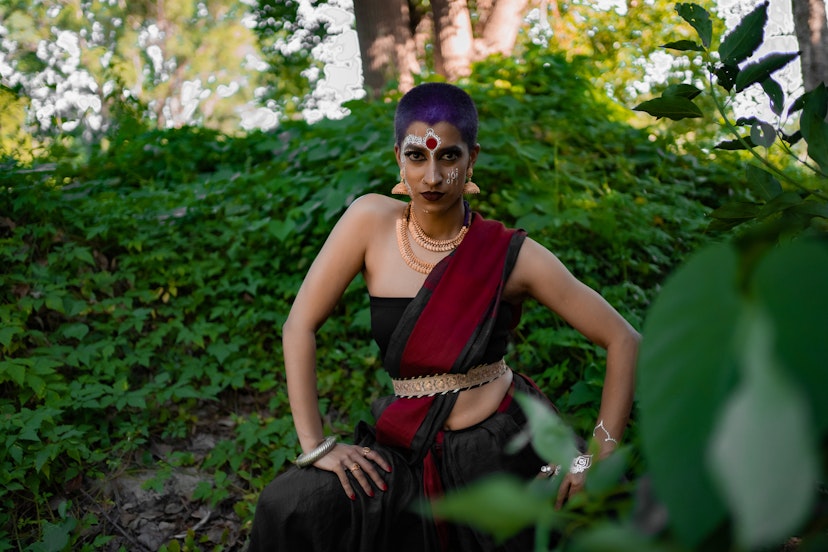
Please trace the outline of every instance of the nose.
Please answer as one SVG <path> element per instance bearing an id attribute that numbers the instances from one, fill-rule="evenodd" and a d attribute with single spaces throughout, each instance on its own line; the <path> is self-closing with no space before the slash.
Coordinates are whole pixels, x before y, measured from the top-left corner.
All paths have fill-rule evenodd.
<path id="1" fill-rule="evenodd" d="M 436 160 L 432 159 L 428 163 L 426 170 L 424 179 L 426 184 L 431 185 L 435 185 L 439 183 L 442 179 L 442 175 L 437 164 Z"/>

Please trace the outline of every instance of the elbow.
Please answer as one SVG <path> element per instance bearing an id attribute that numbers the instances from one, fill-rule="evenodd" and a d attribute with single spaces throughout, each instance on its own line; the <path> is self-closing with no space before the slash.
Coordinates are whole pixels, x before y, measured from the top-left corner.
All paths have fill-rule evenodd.
<path id="1" fill-rule="evenodd" d="M 301 317 L 297 317 L 291 314 L 289 314 L 281 329 L 281 335 L 283 344 L 296 339 L 304 335 L 315 335 L 317 328 L 301 319 Z"/>
<path id="2" fill-rule="evenodd" d="M 638 350 L 642 337 L 640 333 L 636 330 L 630 326 L 628 339 L 636 351 Z"/>

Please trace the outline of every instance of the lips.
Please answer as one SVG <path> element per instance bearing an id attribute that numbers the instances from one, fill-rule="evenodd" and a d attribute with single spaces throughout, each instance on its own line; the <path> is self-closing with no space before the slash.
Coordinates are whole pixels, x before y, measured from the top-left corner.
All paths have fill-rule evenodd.
<path id="1" fill-rule="evenodd" d="M 422 197 L 428 201 L 432 202 L 437 201 L 442 198 L 444 194 L 439 192 L 422 192 Z"/>

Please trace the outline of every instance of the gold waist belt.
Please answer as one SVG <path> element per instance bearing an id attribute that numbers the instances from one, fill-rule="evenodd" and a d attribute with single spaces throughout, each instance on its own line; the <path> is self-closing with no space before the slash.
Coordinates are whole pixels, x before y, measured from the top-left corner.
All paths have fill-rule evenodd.
<path id="1" fill-rule="evenodd" d="M 508 369 L 506 362 L 502 359 L 494 363 L 475 367 L 464 374 L 440 374 L 413 378 L 399 379 L 392 380 L 395 395 L 404 398 L 424 397 L 452 392 L 457 392 L 484 385 L 502 376 Z"/>

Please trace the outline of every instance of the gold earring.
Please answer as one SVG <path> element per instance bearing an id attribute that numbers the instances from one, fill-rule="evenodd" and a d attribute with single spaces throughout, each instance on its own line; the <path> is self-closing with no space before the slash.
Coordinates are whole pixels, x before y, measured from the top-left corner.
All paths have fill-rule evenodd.
<path id="1" fill-rule="evenodd" d="M 403 170 L 401 168 L 400 172 L 400 176 L 401 180 L 392 188 L 391 193 L 398 195 L 410 195 L 407 184 L 405 182 Z"/>
<path id="2" fill-rule="evenodd" d="M 473 174 L 473 169 L 469 168 L 467 172 L 467 180 L 463 188 L 463 194 L 477 194 L 481 191 L 477 184 L 471 181 Z"/>

